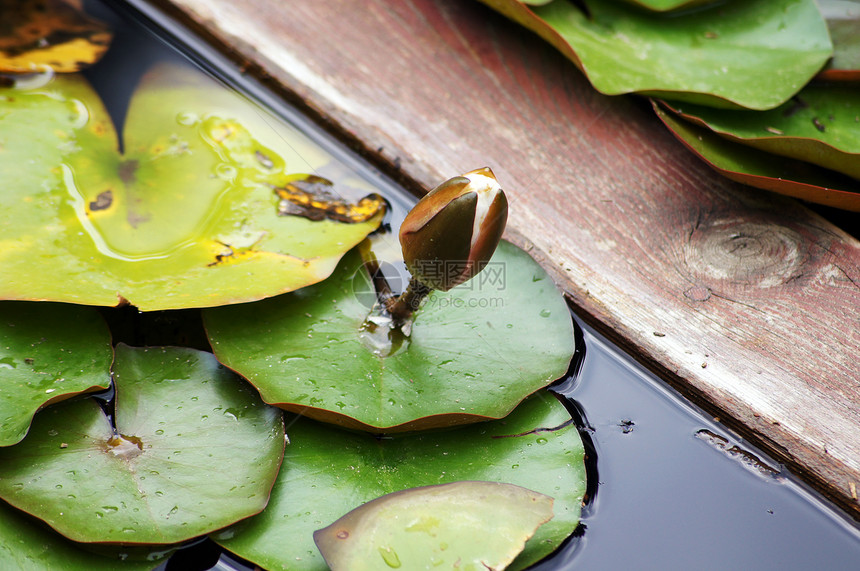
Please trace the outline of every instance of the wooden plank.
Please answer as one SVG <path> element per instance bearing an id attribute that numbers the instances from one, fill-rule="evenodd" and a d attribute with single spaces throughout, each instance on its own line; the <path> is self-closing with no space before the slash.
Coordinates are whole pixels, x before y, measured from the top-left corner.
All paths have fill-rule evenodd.
<path id="1" fill-rule="evenodd" d="M 285 3 L 274 0 L 150 0 L 195 28 L 236 58 L 250 61 L 250 71 L 269 75 L 288 96 L 407 181 L 430 187 L 452 175 L 485 165 L 493 167 L 511 201 L 510 235 L 546 266 L 581 314 L 688 396 L 779 458 L 859 518 L 855 487 L 860 481 L 860 328 L 860 243 L 795 201 L 727 182 L 696 161 L 656 120 L 645 101 L 631 97 L 609 98 L 596 93 L 574 67 L 537 38 L 476 3 L 453 0 L 321 0 Z"/>

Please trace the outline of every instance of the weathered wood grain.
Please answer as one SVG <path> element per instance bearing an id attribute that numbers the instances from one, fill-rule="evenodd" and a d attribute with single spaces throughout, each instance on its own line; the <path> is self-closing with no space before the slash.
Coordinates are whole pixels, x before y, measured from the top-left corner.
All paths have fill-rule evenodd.
<path id="1" fill-rule="evenodd" d="M 768 449 L 858 517 L 860 508 L 852 495 L 860 475 L 860 243 L 794 201 L 727 182 L 698 162 L 664 130 L 642 99 L 605 97 L 595 92 L 574 67 L 537 38 L 476 3 L 459 0 L 324 0 L 284 2 L 273 0 L 151 0 L 171 11 L 282 84 L 284 92 L 324 119 L 336 131 L 427 188 L 449 176 L 488 164 L 496 173 L 510 197 L 512 235 L 549 269 L 580 312 L 684 393 Z"/>

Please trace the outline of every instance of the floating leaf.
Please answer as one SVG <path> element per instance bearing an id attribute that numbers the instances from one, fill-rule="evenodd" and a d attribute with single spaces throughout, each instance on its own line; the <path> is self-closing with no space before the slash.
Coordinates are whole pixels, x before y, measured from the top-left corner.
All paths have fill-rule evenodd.
<path id="1" fill-rule="evenodd" d="M 684 8 L 694 7 L 717 2 L 721 0 L 622 0 L 630 4 L 658 12 L 667 12 Z"/>
<path id="2" fill-rule="evenodd" d="M 453 569 L 504 569 L 512 562 L 538 527 L 553 518 L 552 498 L 515 485 L 492 482 L 466 481 L 410 489 L 392 493 L 364 504 L 345 515 L 329 526 L 314 533 L 314 540 L 332 571 L 368 571 L 389 568 L 413 569 L 443 567 Z"/>
<path id="3" fill-rule="evenodd" d="M 96 310 L 63 304 L 16 302 L 1 302 L 0 307 L 0 446 L 9 446 L 22 440 L 27 433 L 34 414 L 45 405 L 63 400 L 77 394 L 108 388 L 110 381 L 109 370 L 113 357 L 110 333 Z"/>
<path id="4" fill-rule="evenodd" d="M 85 551 L 74 543 L 57 535 L 9 506 L 0 504 L 0 569 L 9 570 L 44 571 L 53 571 L 60 569 L 67 571 L 147 571 L 159 565 L 155 559 L 148 561 L 121 561 Z"/>
<path id="5" fill-rule="evenodd" d="M 323 283 L 263 302 L 205 310 L 204 323 L 218 359 L 250 380 L 260 391 L 264 401 L 315 418 L 357 428 L 389 432 L 450 425 L 503 417 L 527 396 L 565 374 L 573 353 L 572 323 L 565 302 L 544 270 L 520 249 L 503 241 L 486 269 L 474 279 L 447 292 L 433 291 L 416 315 L 410 337 L 378 340 L 365 323 L 375 298 L 367 271 L 356 251 L 347 255 L 332 277 Z"/>
<path id="6" fill-rule="evenodd" d="M 384 208 L 382 198 L 373 198 L 354 206 L 338 198 L 326 180 L 285 171 L 297 154 L 283 138 L 284 128 L 245 100 L 191 67 L 162 65 L 148 73 L 132 99 L 126 123 L 122 156 L 108 115 L 90 86 L 81 77 L 61 76 L 46 86 L 30 89 L 0 88 L 0 113 L 4 114 L 4 129 L 0 136 L 0 174 L 5 184 L 0 200 L 0 258 L 4 270 L 0 283 L 0 298 L 53 300 L 98 305 L 114 305 L 122 298 L 145 310 L 208 306 L 258 299 L 298 288 L 327 278 L 342 254 L 379 225 Z M 291 199 L 301 203 L 301 215 L 292 215 Z M 321 209 L 324 220 L 313 221 Z M 332 220 L 337 215 L 351 222 Z"/>
<path id="7" fill-rule="evenodd" d="M 831 81 L 855 81 L 860 80 L 860 2 L 849 0 L 818 0 L 821 11 L 826 20 L 827 24 L 834 47 L 834 54 L 832 59 L 817 78 Z"/>
<path id="8" fill-rule="evenodd" d="M 708 130 L 679 119 L 662 109 L 659 103 L 654 102 L 654 108 L 663 123 L 692 151 L 718 171 L 729 179 L 763 189 L 833 207 L 860 212 L 860 182 L 814 165 L 778 156 L 729 141 Z"/>
<path id="9" fill-rule="evenodd" d="M 260 402 L 251 389 L 217 363 L 212 355 L 189 349 L 167 348 L 134 349 L 120 344 L 117 349 L 114 371 L 116 383 L 116 433 L 99 405 L 91 399 L 78 400 L 51 407 L 37 415 L 27 439 L 15 446 L 0 449 L 0 497 L 14 506 L 40 518 L 67 537 L 80 542 L 172 544 L 207 533 L 262 511 L 265 506 L 282 458 L 284 430 L 281 412 Z"/>
<path id="10" fill-rule="evenodd" d="M 112 35 L 107 25 L 84 14 L 81 10 L 61 0 L 4 0 L 0 5 L 0 72 L 15 73 L 30 73 L 50 69 L 56 72 L 76 72 L 98 61 L 109 47 Z"/>
<path id="11" fill-rule="evenodd" d="M 544 6 L 527 7 L 515 0 L 481 0 L 510 18 L 534 31 L 552 44 L 580 67 L 598 91 L 610 95 L 634 92 L 721 107 L 774 108 L 789 99 L 820 70 L 833 52 L 825 23 L 813 0 L 731 0 L 675 14 L 652 13 L 618 2 L 587 0 L 576 4 L 567 0 L 555 0 Z"/>
<path id="12" fill-rule="evenodd" d="M 213 535 L 213 539 L 232 552 L 269 570 L 321 571 L 328 569 L 313 542 L 312 533 L 360 504 L 392 492 L 415 487 L 466 480 L 502 482 L 518 485 L 554 497 L 554 518 L 539 528 L 510 569 L 522 569 L 545 557 L 573 532 L 578 523 L 586 481 L 582 441 L 564 406 L 550 393 L 540 392 L 523 402 L 506 419 L 441 431 L 416 433 L 377 438 L 369 434 L 348 431 L 301 417 L 289 419 L 290 442 L 285 453 L 284 467 L 274 488 L 269 506 L 260 515 Z"/>
<path id="13" fill-rule="evenodd" d="M 697 125 L 705 127 L 727 139 L 771 153 L 814 163 L 860 180 L 860 102 L 856 87 L 845 85 L 813 85 L 808 86 L 789 102 L 773 110 L 757 112 L 741 110 L 723 110 L 689 104 L 664 103 L 664 107 Z"/>

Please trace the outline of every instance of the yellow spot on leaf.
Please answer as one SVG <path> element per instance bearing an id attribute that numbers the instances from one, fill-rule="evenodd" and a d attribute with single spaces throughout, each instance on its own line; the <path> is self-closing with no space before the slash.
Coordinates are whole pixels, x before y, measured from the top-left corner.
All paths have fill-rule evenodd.
<path id="1" fill-rule="evenodd" d="M 321 177 L 311 175 L 306 178 L 290 182 L 281 187 L 274 189 L 275 194 L 279 197 L 278 214 L 282 216 L 294 215 L 304 217 L 316 221 L 326 219 L 347 223 L 356 223 L 365 222 L 384 212 L 386 208 L 386 202 L 381 196 L 375 193 L 362 198 L 357 203 L 350 203 L 336 196 L 331 182 Z"/>
<path id="2" fill-rule="evenodd" d="M 48 68 L 61 73 L 75 72 L 98 61 L 110 45 L 112 35 L 107 25 L 84 14 L 80 9 L 60 0 L 6 0 L 0 4 L 0 23 L 14 22 L 10 31 L 0 36 L 0 72 L 11 73 L 30 73 Z"/>

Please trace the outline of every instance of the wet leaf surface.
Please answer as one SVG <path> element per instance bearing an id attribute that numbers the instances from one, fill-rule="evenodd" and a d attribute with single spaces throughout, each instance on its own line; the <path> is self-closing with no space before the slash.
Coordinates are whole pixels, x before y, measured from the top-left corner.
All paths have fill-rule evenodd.
<path id="1" fill-rule="evenodd" d="M 727 139 L 771 153 L 813 163 L 860 180 L 860 102 L 856 87 L 842 84 L 823 85 L 813 84 L 806 87 L 792 100 L 773 110 L 757 112 L 738 110 L 723 110 L 690 104 L 666 103 L 665 107 L 697 125 L 705 127 Z"/>
<path id="2" fill-rule="evenodd" d="M 544 6 L 527 7 L 515 0 L 481 0 L 510 18 L 536 32 L 577 64 L 598 91 L 612 95 L 633 92 L 720 107 L 767 109 L 780 105 L 798 91 L 821 69 L 833 52 L 825 23 L 813 0 L 729 1 L 671 14 L 652 13 L 623 3 L 586 0 L 578 5 L 567 0 L 555 0 Z"/>
<path id="3" fill-rule="evenodd" d="M 0 137 L 0 173 L 7 187 L 0 197 L 0 261 L 5 270 L 0 281 L 0 298 L 53 300 L 96 305 L 114 305 L 124 298 L 143 310 L 208 306 L 260 299 L 317 282 L 329 275 L 342 254 L 380 224 L 382 201 L 376 198 L 355 207 L 349 199 L 330 200 L 341 189 L 328 187 L 326 196 L 305 195 L 317 199 L 301 213 L 286 212 L 278 190 L 309 178 L 292 170 L 307 165 L 300 157 L 320 154 L 309 142 L 239 96 L 191 67 L 161 64 L 147 73 L 132 99 L 126 121 L 122 155 L 110 118 L 93 90 L 81 76 L 61 76 L 41 87 L 0 89 L 0 111 L 5 125 Z M 314 222 L 315 209 L 330 207 L 348 221 L 337 221 L 325 213 Z"/>
<path id="4" fill-rule="evenodd" d="M 88 552 L 75 543 L 65 539 L 18 511 L 2 503 L 0 507 L 0 568 L 5 570 L 50 571 L 61 569 L 67 571 L 112 571 L 116 570 L 145 571 L 152 569 L 160 564 L 156 561 L 123 561 Z"/>
<path id="5" fill-rule="evenodd" d="M 110 333 L 105 323 L 94 309 L 61 304 L 21 302 L 0 302 L 0 446 L 9 446 L 23 439 L 37 410 L 50 403 L 59 401 L 81 393 L 108 388 L 110 381 L 109 369 L 113 358 Z"/>
<path id="6" fill-rule="evenodd" d="M 10 504 L 41 519 L 68 538 L 82 542 L 171 544 L 207 533 L 259 512 L 266 504 L 282 458 L 284 430 L 281 412 L 260 402 L 252 389 L 218 364 L 210 354 L 189 349 L 167 348 L 138 349 L 120 345 L 117 349 L 114 371 L 116 386 L 116 433 L 99 405 L 92 399 L 77 400 L 50 407 L 37 415 L 27 439 L 14 446 L 0 449 L 0 497 Z"/>
<path id="7" fill-rule="evenodd" d="M 76 72 L 98 61 L 110 45 L 112 34 L 107 25 L 86 15 L 81 9 L 61 0 L 4 0 L 0 5 L 0 72 L 15 73 L 30 73 L 50 69 L 56 72 Z"/>
<path id="8" fill-rule="evenodd" d="M 821 167 L 765 152 L 732 142 L 708 130 L 680 119 L 664 109 L 660 103 L 654 102 L 654 108 L 661 120 L 688 148 L 722 174 L 728 178 L 748 185 L 813 202 L 847 210 L 860 211 L 860 182 Z"/>
<path id="9" fill-rule="evenodd" d="M 205 310 L 204 322 L 218 360 L 250 380 L 260 391 L 265 401 L 314 418 L 357 428 L 389 432 L 443 426 L 503 417 L 527 396 L 565 374 L 573 353 L 572 323 L 565 302 L 544 270 L 520 249 L 503 241 L 485 270 L 474 279 L 447 292 L 433 291 L 416 315 L 410 338 L 396 337 L 389 343 L 384 326 L 380 327 L 381 337 L 368 331 L 365 321 L 376 298 L 367 273 L 356 250 L 349 253 L 329 280 L 294 293 L 261 302 Z"/>
<path id="10" fill-rule="evenodd" d="M 345 515 L 329 526 L 314 533 L 315 542 L 332 571 L 366 571 L 390 568 L 414 569 L 439 567 L 469 570 L 504 569 L 512 562 L 538 527 L 553 517 L 552 498 L 514 485 L 490 482 L 466 481 L 410 489 L 392 493 L 362 505 Z"/>
<path id="11" fill-rule="evenodd" d="M 860 80 L 860 1 L 852 0 L 817 0 L 826 21 L 834 47 L 833 58 L 819 75 L 820 79 L 840 81 L 855 81 Z"/>
<path id="12" fill-rule="evenodd" d="M 298 571 L 322 571 L 328 569 L 313 542 L 313 532 L 332 523 L 342 515 L 364 503 L 389 493 L 409 488 L 467 480 L 502 482 L 518 485 L 554 497 L 554 518 L 539 528 L 510 569 L 522 569 L 551 553 L 577 527 L 586 480 L 582 441 L 565 408 L 553 395 L 542 391 L 525 401 L 506 419 L 440 431 L 397 435 L 381 438 L 368 434 L 349 431 L 302 417 L 288 417 L 290 441 L 285 453 L 284 467 L 275 486 L 269 506 L 259 515 L 212 536 L 228 550 L 265 568 Z"/>

